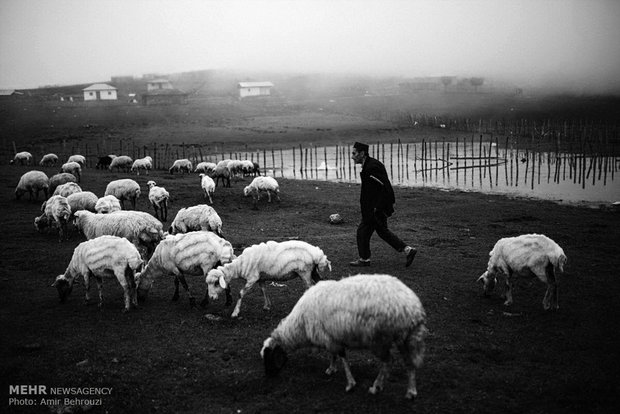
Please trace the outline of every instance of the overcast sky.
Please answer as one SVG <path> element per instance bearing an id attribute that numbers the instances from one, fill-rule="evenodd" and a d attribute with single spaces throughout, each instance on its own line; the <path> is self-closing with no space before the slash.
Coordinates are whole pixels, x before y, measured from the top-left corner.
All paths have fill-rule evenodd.
<path id="1" fill-rule="evenodd" d="M 570 84 L 574 90 L 620 91 L 620 0 L 258 0 L 0 0 L 0 88 L 23 88 L 54 84 L 73 84 L 109 80 L 110 76 L 181 72 L 206 69 L 262 70 L 291 72 L 375 74 L 411 77 L 447 75 L 511 79 L 526 86 L 551 81 L 555 84 Z"/>

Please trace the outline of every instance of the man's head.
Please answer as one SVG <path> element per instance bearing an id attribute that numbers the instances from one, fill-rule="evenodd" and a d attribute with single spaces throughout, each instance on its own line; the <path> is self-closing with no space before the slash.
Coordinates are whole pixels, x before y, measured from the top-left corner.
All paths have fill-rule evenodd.
<path id="1" fill-rule="evenodd" d="M 354 163 L 362 164 L 364 160 L 368 155 L 369 146 L 367 144 L 359 143 L 361 142 L 356 142 L 353 147 L 352 155 L 352 159 L 356 162 Z"/>

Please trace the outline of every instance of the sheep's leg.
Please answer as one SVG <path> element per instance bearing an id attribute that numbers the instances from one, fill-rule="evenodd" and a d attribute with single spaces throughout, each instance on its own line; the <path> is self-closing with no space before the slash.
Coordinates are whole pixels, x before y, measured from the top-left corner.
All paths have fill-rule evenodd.
<path id="1" fill-rule="evenodd" d="M 182 274 L 178 276 L 178 279 L 183 287 L 186 291 L 188 295 L 191 309 L 192 308 L 196 308 L 196 300 L 192 295 L 185 278 L 186 277 Z"/>
<path id="2" fill-rule="evenodd" d="M 245 286 L 240 290 L 239 295 L 240 296 L 237 302 L 232 314 L 231 313 L 231 317 L 235 318 L 238 317 L 240 310 L 241 303 L 243 298 L 252 288 L 254 284 L 254 282 L 247 282 Z"/>
<path id="3" fill-rule="evenodd" d="M 505 295 L 506 299 L 504 303 L 505 306 L 509 306 L 513 303 L 512 288 L 512 282 L 513 272 L 509 271 L 508 275 L 506 275 L 506 281 L 505 279 L 506 288 Z"/>
<path id="4" fill-rule="evenodd" d="M 209 201 L 210 204 L 213 204 L 212 198 L 210 193 L 208 191 L 207 194 Z"/>
<path id="5" fill-rule="evenodd" d="M 136 197 L 134 197 L 131 199 L 132 205 L 132 210 L 136 210 Z"/>
<path id="6" fill-rule="evenodd" d="M 98 276 L 95 276 L 96 281 L 98 289 L 99 295 L 99 302 L 98 307 L 101 309 L 103 305 L 103 281 L 102 277 Z"/>
<path id="7" fill-rule="evenodd" d="M 330 376 L 337 372 L 337 361 L 338 357 L 337 353 L 332 353 L 329 367 L 326 369 L 325 374 Z"/>
<path id="8" fill-rule="evenodd" d="M 351 371 L 349 364 L 346 358 L 345 351 L 343 350 L 340 355 L 343 365 L 345 373 L 347 380 L 346 392 L 350 391 L 355 387 L 356 383 L 352 374 Z"/>
<path id="9" fill-rule="evenodd" d="M 168 208 L 167 207 L 167 201 L 164 201 L 162 209 L 162 214 L 163 220 L 161 221 L 167 221 Z"/>
<path id="10" fill-rule="evenodd" d="M 271 306 L 271 303 L 266 293 L 266 291 L 264 281 L 259 281 L 258 284 L 263 294 L 264 298 L 264 305 L 263 309 L 266 310 L 270 310 Z"/>
<path id="11" fill-rule="evenodd" d="M 177 276 L 175 276 L 174 282 L 175 288 L 174 295 L 173 293 L 172 301 L 178 301 L 179 297 L 179 282 L 180 284 L 179 277 Z"/>
<path id="12" fill-rule="evenodd" d="M 124 278 L 125 276 L 125 282 L 127 286 L 125 304 L 125 308 L 128 312 L 132 303 L 136 309 L 138 307 L 137 296 L 137 288 L 135 280 L 135 274 L 133 270 L 128 265 L 125 270 Z M 123 286 L 123 287 L 125 291 L 125 286 Z"/>
<path id="13" fill-rule="evenodd" d="M 379 354 L 382 364 L 378 374 L 372 386 L 368 390 L 368 392 L 374 395 L 375 394 L 383 389 L 383 385 L 386 378 L 389 372 L 389 365 L 391 360 L 390 351 L 390 347 L 391 343 L 381 348 Z"/>
<path id="14" fill-rule="evenodd" d="M 268 200 L 269 203 L 271 203 L 271 191 L 269 190 L 267 190 Z"/>
<path id="15" fill-rule="evenodd" d="M 91 274 L 92 273 L 88 272 L 83 275 L 84 280 L 85 298 L 85 304 L 89 304 L 90 300 L 90 278 Z"/>
<path id="16" fill-rule="evenodd" d="M 226 300 L 225 305 L 226 306 L 230 306 L 232 303 L 232 299 L 231 290 L 229 286 L 225 289 Z"/>
<path id="17" fill-rule="evenodd" d="M 426 331 L 425 327 L 421 326 L 417 328 L 416 333 L 412 335 L 403 343 L 399 345 L 399 350 L 401 354 L 408 373 L 408 386 L 405 398 L 410 399 L 414 399 L 417 397 L 416 376 L 416 369 L 421 366 L 425 348 L 423 339 Z"/>
<path id="18" fill-rule="evenodd" d="M 547 285 L 547 290 L 545 296 L 543 300 L 543 306 L 545 310 L 554 309 L 559 309 L 558 300 L 557 283 L 553 266 L 550 262 L 545 269 Z"/>

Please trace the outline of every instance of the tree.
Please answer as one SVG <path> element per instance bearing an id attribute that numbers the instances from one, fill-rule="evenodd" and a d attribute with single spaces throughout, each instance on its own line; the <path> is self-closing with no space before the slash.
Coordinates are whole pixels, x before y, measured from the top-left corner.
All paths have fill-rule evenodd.
<path id="1" fill-rule="evenodd" d="M 452 82 L 452 77 L 450 76 L 443 76 L 442 78 L 441 76 L 441 81 L 444 86 L 444 92 L 448 91 L 447 90 L 447 88 Z"/>
<path id="2" fill-rule="evenodd" d="M 484 82 L 484 78 L 478 77 L 473 77 L 470 79 L 470 83 L 474 88 L 476 93 L 479 86 L 482 86 Z"/>

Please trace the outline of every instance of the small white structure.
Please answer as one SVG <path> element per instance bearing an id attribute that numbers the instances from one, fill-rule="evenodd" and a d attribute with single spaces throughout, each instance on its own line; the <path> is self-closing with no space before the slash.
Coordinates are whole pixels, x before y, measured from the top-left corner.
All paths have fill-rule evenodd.
<path id="1" fill-rule="evenodd" d="M 163 89 L 173 89 L 173 87 L 169 80 L 160 78 L 159 79 L 155 79 L 147 81 L 147 91 L 151 91 Z"/>
<path id="2" fill-rule="evenodd" d="M 107 84 L 95 84 L 83 89 L 84 97 L 84 101 L 105 100 L 117 100 L 117 88 L 114 87 Z"/>
<path id="3" fill-rule="evenodd" d="M 239 82 L 238 85 L 239 93 L 239 97 L 242 98 L 256 96 L 269 96 L 271 93 L 271 88 L 274 87 L 274 84 L 270 82 Z"/>

